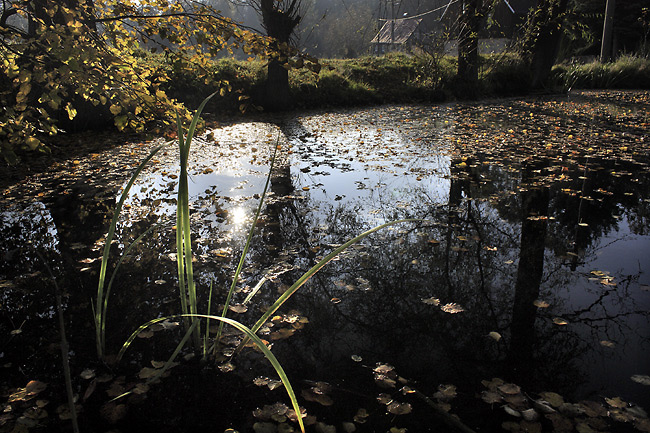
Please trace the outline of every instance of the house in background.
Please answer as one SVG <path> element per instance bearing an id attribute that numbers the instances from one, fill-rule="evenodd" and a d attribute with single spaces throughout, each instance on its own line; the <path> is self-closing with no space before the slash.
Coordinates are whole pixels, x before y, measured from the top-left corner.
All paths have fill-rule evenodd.
<path id="1" fill-rule="evenodd" d="M 433 42 L 438 46 L 441 42 L 447 54 L 452 54 L 455 48 L 458 21 L 464 7 L 464 0 L 433 0 L 426 3 L 428 7 L 426 11 L 416 10 L 407 11 L 408 18 L 390 19 L 382 18 L 383 25 L 371 42 L 371 50 L 373 54 L 381 54 L 392 51 L 411 51 L 415 46 L 429 45 Z M 479 36 L 482 42 L 481 53 L 499 52 L 509 45 L 511 40 L 525 21 L 530 9 L 537 4 L 537 0 L 501 0 L 491 11 Z"/>
<path id="2" fill-rule="evenodd" d="M 391 19 L 386 21 L 378 33 L 371 41 L 373 54 L 382 54 L 392 51 L 407 51 L 422 40 L 423 36 L 422 32 L 418 30 L 423 18 L 412 18 L 410 19 Z"/>

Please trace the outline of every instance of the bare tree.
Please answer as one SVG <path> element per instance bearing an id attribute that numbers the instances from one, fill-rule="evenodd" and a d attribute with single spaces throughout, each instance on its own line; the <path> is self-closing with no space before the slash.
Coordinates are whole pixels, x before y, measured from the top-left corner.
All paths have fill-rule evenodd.
<path id="1" fill-rule="evenodd" d="M 263 27 L 267 35 L 274 39 L 274 46 L 276 54 L 269 60 L 267 80 L 264 91 L 263 102 L 266 109 L 271 110 L 282 110 L 292 107 L 288 79 L 288 62 L 283 49 L 290 44 L 295 31 L 302 18 L 301 8 L 302 0 L 234 0 L 234 2 L 254 8 L 261 18 Z"/>

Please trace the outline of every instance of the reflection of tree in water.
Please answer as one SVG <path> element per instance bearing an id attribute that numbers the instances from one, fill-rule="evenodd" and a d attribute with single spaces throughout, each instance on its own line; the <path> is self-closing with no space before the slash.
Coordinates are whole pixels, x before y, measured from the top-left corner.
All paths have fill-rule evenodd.
<path id="1" fill-rule="evenodd" d="M 375 235 L 363 242 L 363 248 L 353 249 L 340 260 L 329 265 L 296 295 L 295 305 L 310 319 L 310 324 L 290 339 L 276 344 L 276 351 L 286 353 L 292 368 L 313 379 L 337 377 L 336 368 L 345 370 L 351 354 L 400 366 L 400 371 L 432 386 L 441 381 L 470 382 L 497 375 L 538 390 L 549 389 L 570 393 L 586 376 L 575 361 L 593 342 L 586 341 L 571 329 L 552 324 L 550 319 L 557 313 L 576 322 L 590 323 L 557 294 L 580 278 L 564 266 L 564 257 L 553 254 L 546 246 L 556 244 L 557 230 L 550 230 L 547 216 L 575 212 L 576 202 L 568 208 L 543 181 L 547 164 L 525 166 L 522 173 L 502 171 L 493 184 L 481 182 L 484 170 L 490 170 L 491 179 L 496 174 L 494 167 L 484 167 L 469 160 L 452 161 L 452 174 L 448 203 L 444 206 L 421 202 L 411 204 L 410 209 L 384 210 L 395 217 L 425 217 L 434 223 L 419 227 L 406 226 Z M 316 212 L 310 212 L 318 204 L 303 200 L 291 202 L 291 219 L 284 207 L 283 235 L 307 249 L 320 246 L 319 254 L 324 256 L 328 244 L 338 244 L 369 228 L 367 216 L 359 213 L 367 204 L 350 202 L 329 210 L 322 221 Z M 463 313 L 449 314 L 421 300 L 437 297 L 442 304 L 457 303 L 465 309 Z M 519 195 L 508 194 L 496 201 L 494 184 L 521 184 Z M 553 306 L 547 310 L 532 304 L 539 299 L 547 300 Z M 486 336 L 492 331 L 498 331 L 504 338 L 497 343 Z M 595 313 L 601 319 L 617 320 L 613 315 L 604 311 Z M 590 223 L 598 227 L 599 221 L 594 216 Z M 320 225 L 328 228 L 326 233 L 319 232 Z M 610 222 L 606 217 L 600 225 Z"/>

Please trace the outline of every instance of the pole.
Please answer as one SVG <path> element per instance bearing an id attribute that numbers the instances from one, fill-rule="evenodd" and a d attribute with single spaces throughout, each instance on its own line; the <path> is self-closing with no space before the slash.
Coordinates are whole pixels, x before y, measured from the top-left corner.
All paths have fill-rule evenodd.
<path id="1" fill-rule="evenodd" d="M 394 50 L 395 36 L 395 1 L 391 0 L 391 12 L 392 16 L 391 25 L 391 51 Z"/>
<path id="2" fill-rule="evenodd" d="M 606 4 L 605 17 L 603 27 L 603 32 L 601 46 L 600 59 L 601 63 L 609 62 L 612 58 L 612 37 L 613 33 L 612 29 L 613 25 L 613 19 L 615 7 L 615 0 L 607 0 Z"/>

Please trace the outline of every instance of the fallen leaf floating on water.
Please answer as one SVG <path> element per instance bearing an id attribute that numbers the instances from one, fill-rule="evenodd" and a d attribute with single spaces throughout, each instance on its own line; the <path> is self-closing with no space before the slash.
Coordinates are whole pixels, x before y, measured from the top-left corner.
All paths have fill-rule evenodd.
<path id="1" fill-rule="evenodd" d="M 449 303 L 440 307 L 442 311 L 450 314 L 454 314 L 458 313 L 463 312 L 465 311 L 463 307 L 456 303 Z"/>
<path id="2" fill-rule="evenodd" d="M 91 369 L 85 369 L 80 373 L 80 377 L 87 380 L 91 379 L 95 377 L 95 371 Z"/>
<path id="3" fill-rule="evenodd" d="M 397 374 L 392 366 L 385 364 L 378 364 L 373 371 L 374 373 L 374 379 L 378 386 L 385 388 L 394 388 L 396 385 Z"/>
<path id="4" fill-rule="evenodd" d="M 369 417 L 369 414 L 365 408 L 360 408 L 355 415 L 353 421 L 359 424 L 362 424 L 366 422 L 368 417 Z"/>
<path id="5" fill-rule="evenodd" d="M 545 414 L 549 414 L 554 413 L 557 411 L 551 407 L 550 403 L 542 399 L 538 399 L 533 402 L 534 407 L 540 412 Z"/>
<path id="6" fill-rule="evenodd" d="M 387 405 L 393 402 L 393 401 L 392 397 L 388 394 L 384 393 L 382 393 L 377 396 L 377 401 L 381 404 Z"/>
<path id="7" fill-rule="evenodd" d="M 232 372 L 235 368 L 234 364 L 233 364 L 230 362 L 225 362 L 227 363 L 220 364 L 218 367 L 221 372 L 226 373 Z"/>
<path id="8" fill-rule="evenodd" d="M 363 358 L 361 356 L 357 355 L 351 355 L 351 359 L 355 362 L 362 362 Z"/>
<path id="9" fill-rule="evenodd" d="M 275 341 L 288 338 L 292 336 L 295 332 L 295 329 L 291 328 L 281 328 L 276 331 L 272 332 L 269 336 L 271 340 Z"/>
<path id="10" fill-rule="evenodd" d="M 148 379 L 153 377 L 159 374 L 159 370 L 154 368 L 147 367 L 143 367 L 138 374 L 139 379 Z"/>
<path id="11" fill-rule="evenodd" d="M 650 386 L 650 376 L 646 375 L 633 375 L 632 377 L 631 375 L 631 380 L 638 383 L 643 385 Z"/>
<path id="12" fill-rule="evenodd" d="M 554 392 L 543 392 L 539 395 L 543 398 L 543 400 L 549 404 L 554 408 L 559 408 L 564 402 L 564 398 L 560 395 Z"/>
<path id="13" fill-rule="evenodd" d="M 606 340 L 602 340 L 601 342 L 600 340 L 600 345 L 604 347 L 610 348 L 614 348 L 615 347 L 615 343 L 611 341 Z"/>
<path id="14" fill-rule="evenodd" d="M 154 333 L 154 331 L 150 329 L 145 329 L 137 334 L 137 337 L 143 339 L 145 339 L 153 337 Z"/>
<path id="15" fill-rule="evenodd" d="M 149 391 L 150 388 L 148 384 L 144 383 L 138 383 L 133 389 L 134 394 L 140 395 L 145 394 Z"/>
<path id="16" fill-rule="evenodd" d="M 279 402 L 272 405 L 266 405 L 262 408 L 258 408 L 253 411 L 253 415 L 254 417 L 263 421 L 273 420 L 279 422 L 283 422 L 287 413 L 289 409 L 287 405 Z"/>
<path id="17" fill-rule="evenodd" d="M 503 408 L 506 413 L 510 415 L 518 418 L 521 417 L 521 413 L 507 405 L 506 404 Z"/>
<path id="18" fill-rule="evenodd" d="M 238 304 L 234 305 L 230 305 L 228 309 L 236 313 L 241 314 L 247 312 L 248 309 L 246 305 L 241 304 Z"/>
<path id="19" fill-rule="evenodd" d="M 431 305 L 437 306 L 440 304 L 440 300 L 438 298 L 432 297 L 430 298 L 422 299 L 422 302 L 426 304 Z"/>
<path id="20" fill-rule="evenodd" d="M 493 331 L 489 333 L 488 336 L 496 341 L 498 341 L 503 337 L 497 332 Z"/>
<path id="21" fill-rule="evenodd" d="M 620 397 L 616 397 L 612 398 L 605 398 L 605 400 L 608 405 L 612 407 L 621 409 L 626 407 L 627 403 L 623 401 Z"/>
<path id="22" fill-rule="evenodd" d="M 111 424 L 114 424 L 121 420 L 126 416 L 127 412 L 127 406 L 124 404 L 117 404 L 113 402 L 110 402 L 103 405 L 100 410 L 100 413 L 103 418 Z"/>
<path id="23" fill-rule="evenodd" d="M 401 415 L 408 414 L 412 412 L 412 406 L 408 403 L 401 403 L 394 401 L 392 403 L 388 404 L 387 409 L 389 413 L 397 415 Z"/>
<path id="24" fill-rule="evenodd" d="M 535 409 L 531 408 L 521 411 L 521 415 L 524 420 L 529 422 L 533 422 L 538 420 L 539 418 L 539 414 Z"/>
<path id="25" fill-rule="evenodd" d="M 27 396 L 30 397 L 34 396 L 45 390 L 47 388 L 47 384 L 36 380 L 32 380 L 26 385 L 25 390 Z"/>
<path id="26" fill-rule="evenodd" d="M 506 383 L 497 387 L 497 388 L 501 393 L 511 395 L 515 395 L 520 393 L 521 389 L 518 385 L 510 383 Z"/>
<path id="27" fill-rule="evenodd" d="M 547 308 L 551 305 L 550 304 L 542 300 L 535 300 L 533 303 L 533 305 L 539 308 Z"/>
<path id="28" fill-rule="evenodd" d="M 481 399 L 485 402 L 489 404 L 493 404 L 502 402 L 503 400 L 502 396 L 499 393 L 491 391 L 483 391 L 481 394 Z"/>
<path id="29" fill-rule="evenodd" d="M 553 321 L 554 324 L 562 326 L 567 325 L 568 325 L 569 322 L 564 319 L 560 318 L 554 318 Z"/>
<path id="30" fill-rule="evenodd" d="M 444 385 L 446 384 L 442 384 L 438 386 L 438 390 L 433 396 L 435 399 L 443 401 L 449 401 L 457 396 L 456 386 L 450 384 Z"/>

